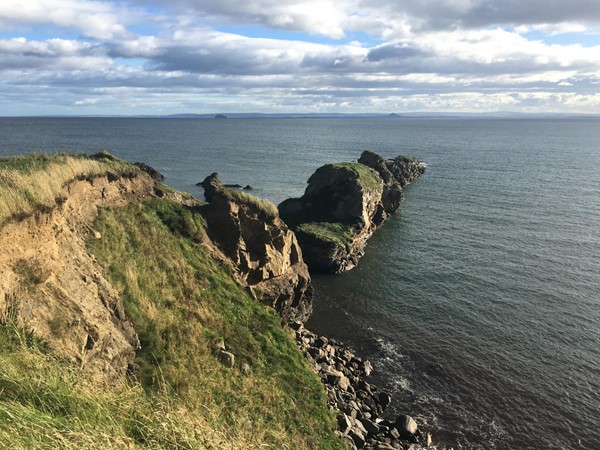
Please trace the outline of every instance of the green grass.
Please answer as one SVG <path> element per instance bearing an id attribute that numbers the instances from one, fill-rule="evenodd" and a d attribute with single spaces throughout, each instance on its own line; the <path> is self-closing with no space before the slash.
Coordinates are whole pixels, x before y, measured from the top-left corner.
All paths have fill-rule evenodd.
<path id="1" fill-rule="evenodd" d="M 333 420 L 326 407 L 324 390 L 292 340 L 282 328 L 280 318 L 271 310 L 250 299 L 234 278 L 229 267 L 215 262 L 201 243 L 187 232 L 189 220 L 180 221 L 177 217 L 189 215 L 191 222 L 201 226 L 202 221 L 194 210 L 166 200 L 155 200 L 146 205 L 134 205 L 126 208 L 103 210 L 94 226 L 104 237 L 90 243 L 90 249 L 102 265 L 108 269 L 108 275 L 113 284 L 122 290 L 127 314 L 139 335 L 142 348 L 137 354 L 135 375 L 150 397 L 165 392 L 188 410 L 208 413 L 210 429 L 203 431 L 208 435 L 214 434 L 210 430 L 228 430 L 225 448 L 250 448 L 305 449 L 324 449 L 345 448 L 333 433 Z M 232 369 L 225 368 L 213 354 L 212 347 L 223 338 L 228 350 L 236 355 L 236 366 Z M 240 366 L 245 363 L 251 367 L 250 373 L 245 375 Z"/>
<path id="2" fill-rule="evenodd" d="M 331 164 L 331 166 L 342 169 L 350 170 L 356 174 L 360 184 L 365 188 L 369 190 L 380 190 L 382 187 L 382 181 L 377 173 L 372 169 L 362 164 L 358 163 L 344 162 Z"/>
<path id="3" fill-rule="evenodd" d="M 336 222 L 311 222 L 301 224 L 296 227 L 296 232 L 305 234 L 315 238 L 321 241 L 334 243 L 343 245 L 347 245 L 351 244 L 356 231 L 356 226 L 352 224 Z"/>
<path id="4" fill-rule="evenodd" d="M 64 201 L 65 197 L 65 187 L 68 183 L 77 179 L 83 179 L 110 173 L 120 175 L 138 173 L 139 169 L 133 165 L 117 159 L 105 151 L 94 155 L 55 154 L 49 155 L 35 155 L 0 158 L 0 226 L 13 218 L 21 218 L 40 210 L 47 210 Z"/>
<path id="5" fill-rule="evenodd" d="M 5 317 L 0 327 L 0 448 L 23 449 L 113 449 L 136 448 L 206 448 L 193 420 L 194 412 L 185 410 L 165 394 L 150 396 L 135 382 L 110 387 L 99 385 L 87 374 L 51 354 L 45 345 L 30 332 L 25 332 Z"/>
<path id="6" fill-rule="evenodd" d="M 271 202 L 235 189 L 223 188 L 223 192 L 225 196 L 234 201 L 254 207 L 264 214 L 266 218 L 275 218 L 278 214 L 278 208 Z"/>

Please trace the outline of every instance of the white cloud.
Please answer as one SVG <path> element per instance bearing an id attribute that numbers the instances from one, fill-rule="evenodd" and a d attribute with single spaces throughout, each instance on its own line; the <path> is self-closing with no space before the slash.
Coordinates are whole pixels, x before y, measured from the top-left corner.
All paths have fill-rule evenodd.
<path id="1" fill-rule="evenodd" d="M 127 32 L 122 20 L 124 14 L 109 2 L 103 1 L 75 0 L 1 0 L 0 5 L 0 30 L 12 29 L 18 25 L 33 26 L 43 24 L 50 24 L 60 27 L 80 30 L 87 36 L 100 39 L 109 39 Z"/>
<path id="2" fill-rule="evenodd" d="M 419 110 L 536 110 L 567 108 L 591 111 L 599 107 L 596 94 L 600 72 L 600 46 L 552 45 L 529 37 L 529 32 L 546 33 L 580 32 L 598 21 L 596 2 L 574 1 L 566 6 L 556 0 L 548 0 L 548 7 L 564 11 L 565 21 L 555 12 L 539 11 L 518 2 L 496 2 L 497 14 L 490 17 L 490 0 L 360 0 L 338 1 L 259 0 L 251 1 L 166 0 L 118 2 L 83 0 L 31 0 L 19 3 L 14 0 L 0 0 L 0 30 L 22 33 L 22 37 L 0 40 L 0 102 L 3 111 L 10 111 L 10 105 L 29 101 L 88 111 L 125 110 L 149 108 L 175 113 L 176 109 L 211 108 L 324 111 L 340 109 L 360 111 Z M 223 24 L 253 24 L 266 36 L 269 28 L 278 28 L 277 38 L 258 38 L 237 34 L 216 31 Z M 332 44 L 337 38 L 348 37 L 355 31 L 372 35 L 361 42 Z M 286 39 L 283 30 L 299 31 L 335 39 L 303 38 L 304 34 L 294 34 L 295 39 Z M 43 25 L 45 35 L 56 29 L 56 38 L 40 39 L 28 34 Z M 65 38 L 74 32 L 84 34 L 84 38 Z M 151 5 L 158 5 L 160 9 L 147 9 Z M 376 39 L 379 45 L 366 45 Z"/>

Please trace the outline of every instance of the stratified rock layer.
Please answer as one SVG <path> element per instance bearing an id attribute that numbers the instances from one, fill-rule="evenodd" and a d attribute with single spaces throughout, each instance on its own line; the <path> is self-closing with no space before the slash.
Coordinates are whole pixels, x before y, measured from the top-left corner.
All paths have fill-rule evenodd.
<path id="1" fill-rule="evenodd" d="M 213 174 L 204 180 L 205 196 L 209 204 L 204 207 L 202 212 L 207 222 L 207 232 L 210 238 L 228 259 L 233 263 L 240 281 L 247 286 L 247 290 L 258 300 L 275 308 L 286 321 L 306 321 L 312 311 L 313 290 L 308 269 L 302 258 L 302 253 L 295 235 L 279 217 L 276 207 L 268 202 L 225 187 L 219 181 L 218 174 Z"/>
<path id="2" fill-rule="evenodd" d="M 358 163 L 344 163 L 330 164 L 320 167 L 309 179 L 305 194 L 300 198 L 284 200 L 278 207 L 282 219 L 291 226 L 296 233 L 306 262 L 312 272 L 327 273 L 340 273 L 354 268 L 364 253 L 364 248 L 369 237 L 399 206 L 404 197 L 403 187 L 425 172 L 425 166 L 413 158 L 401 156 L 387 160 L 372 152 L 364 151 Z"/>

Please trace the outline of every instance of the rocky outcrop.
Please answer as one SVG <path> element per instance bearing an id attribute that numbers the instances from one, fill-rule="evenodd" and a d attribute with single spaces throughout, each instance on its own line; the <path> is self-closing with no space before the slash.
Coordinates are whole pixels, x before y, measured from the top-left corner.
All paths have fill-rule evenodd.
<path id="1" fill-rule="evenodd" d="M 296 233 L 306 262 L 312 272 L 329 273 L 338 273 L 353 269 L 364 253 L 364 248 L 369 237 L 399 206 L 404 197 L 403 187 L 425 172 L 425 166 L 413 158 L 401 156 L 391 160 L 386 160 L 372 152 L 365 151 L 357 163 L 346 163 L 330 164 L 320 167 L 309 179 L 305 193 L 301 198 L 287 199 L 278 206 L 282 218 Z"/>
<path id="2" fill-rule="evenodd" d="M 312 311 L 313 290 L 308 269 L 302 258 L 302 252 L 294 234 L 279 217 L 276 207 L 269 202 L 251 196 L 239 191 L 226 188 L 219 181 L 218 174 L 214 173 L 203 181 L 206 199 L 209 203 L 201 209 L 207 223 L 207 234 L 211 240 L 232 263 L 240 280 L 254 298 L 275 308 L 286 321 L 305 321 Z"/>
<path id="3" fill-rule="evenodd" d="M 55 353 L 68 359 L 104 381 L 122 377 L 133 363 L 140 342 L 131 324 L 126 318 L 120 293 L 105 279 L 103 270 L 86 248 L 86 240 L 104 238 L 91 227 L 100 207 L 123 206 L 131 202 L 142 202 L 154 196 L 154 182 L 146 173 L 139 172 L 126 177 L 116 177 L 111 174 L 73 181 L 65 186 L 59 203 L 51 211 L 41 211 L 20 221 L 13 221 L 3 226 L 0 236 L 0 318 L 4 323 L 8 321 L 32 331 L 44 340 Z"/>

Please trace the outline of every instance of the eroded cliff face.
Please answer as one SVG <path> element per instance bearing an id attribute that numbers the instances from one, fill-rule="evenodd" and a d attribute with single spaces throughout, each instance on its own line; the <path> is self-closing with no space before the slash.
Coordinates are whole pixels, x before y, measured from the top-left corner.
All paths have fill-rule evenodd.
<path id="1" fill-rule="evenodd" d="M 46 341 L 53 351 L 104 379 L 114 379 L 124 375 L 133 361 L 139 342 L 134 329 L 126 317 L 120 295 L 104 277 L 103 270 L 86 248 L 85 240 L 103 238 L 91 228 L 99 207 L 122 206 L 130 202 L 145 201 L 154 195 L 154 182 L 147 174 L 139 173 L 124 177 L 109 175 L 71 182 L 64 187 L 63 204 L 57 204 L 53 211 L 37 213 L 20 221 L 14 221 L 0 228 L 0 314 L 33 332 Z"/>
<path id="2" fill-rule="evenodd" d="M 295 235 L 280 218 L 274 205 L 267 202 L 224 187 L 220 182 L 216 173 L 204 179 L 205 197 L 210 203 L 203 208 L 202 213 L 207 222 L 207 232 L 210 239 L 232 263 L 240 280 L 254 298 L 276 309 L 286 321 L 306 321 L 312 311 L 313 290 L 308 269 L 302 258 L 302 252 Z"/>
<path id="3" fill-rule="evenodd" d="M 350 270 L 355 267 L 364 253 L 364 248 L 369 237 L 387 218 L 397 210 L 404 197 L 403 187 L 425 172 L 425 166 L 412 158 L 400 156 L 394 159 L 386 160 L 373 152 L 365 151 L 357 163 L 347 163 L 329 164 L 318 169 L 309 179 L 305 194 L 300 198 L 286 200 L 278 206 L 282 219 L 291 226 L 296 233 L 306 262 L 312 272 L 323 273 L 338 273 Z"/>

